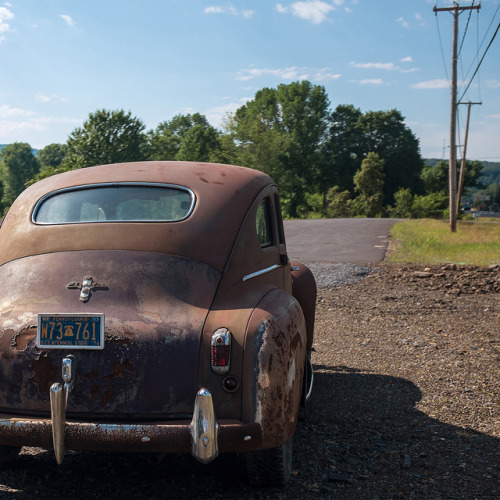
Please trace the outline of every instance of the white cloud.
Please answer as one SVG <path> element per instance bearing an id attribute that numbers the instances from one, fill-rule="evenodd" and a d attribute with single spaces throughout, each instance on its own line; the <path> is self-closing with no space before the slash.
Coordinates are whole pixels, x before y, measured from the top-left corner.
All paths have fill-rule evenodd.
<path id="1" fill-rule="evenodd" d="M 275 69 L 269 68 L 251 68 L 242 70 L 238 72 L 236 79 L 242 81 L 247 81 L 268 76 L 274 77 L 280 80 L 286 80 L 290 81 L 295 80 L 311 80 L 315 81 L 334 80 L 338 79 L 342 76 L 341 74 L 332 72 L 330 68 L 311 69 L 307 68 L 291 67 L 286 68 L 279 68 Z"/>
<path id="2" fill-rule="evenodd" d="M 337 80 L 341 78 L 343 74 L 337 73 L 332 73 L 329 68 L 321 68 L 314 76 L 315 80 Z"/>
<path id="3" fill-rule="evenodd" d="M 237 80 L 245 81 L 250 80 L 264 76 L 273 76 L 280 79 L 290 80 L 303 79 L 307 79 L 310 74 L 302 72 L 303 71 L 296 67 L 290 67 L 288 68 L 279 69 L 261 68 L 252 68 L 240 71 L 237 76 Z"/>
<path id="4" fill-rule="evenodd" d="M 34 115 L 35 113 L 31 111 L 24 110 L 20 108 L 14 108 L 8 105 L 4 105 L 0 106 L 0 119 L 3 118 L 10 118 L 16 116 L 27 116 Z"/>
<path id="5" fill-rule="evenodd" d="M 68 26 L 73 26 L 76 24 L 74 20 L 73 20 L 71 16 L 65 14 L 61 14 L 63 15 L 58 16 L 63 19 Z"/>
<path id="6" fill-rule="evenodd" d="M 323 22 L 328 20 L 328 14 L 344 3 L 344 0 L 334 0 L 330 3 L 320 0 L 307 0 L 305 1 L 298 1 L 293 3 L 288 7 L 286 7 L 281 4 L 276 4 L 276 10 L 281 13 L 286 13 L 291 12 L 294 16 L 311 22 L 315 24 L 320 24 Z"/>
<path id="7" fill-rule="evenodd" d="M 204 13 L 209 14 L 227 14 L 235 16 L 241 16 L 245 18 L 249 18 L 253 16 L 254 11 L 247 9 L 238 10 L 232 3 L 229 3 L 224 6 L 219 6 L 215 5 L 209 6 L 204 9 Z"/>
<path id="8" fill-rule="evenodd" d="M 36 102 L 48 103 L 51 102 L 68 102 L 66 98 L 61 97 L 56 94 L 47 95 L 40 92 L 36 94 L 34 98 Z"/>
<path id="9" fill-rule="evenodd" d="M 421 89 L 440 89 L 449 88 L 450 85 L 447 79 L 436 79 L 432 80 L 421 82 L 411 85 L 412 88 Z"/>
<path id="10" fill-rule="evenodd" d="M 383 85 L 384 83 L 385 82 L 381 79 L 363 79 L 361 80 L 351 80 L 352 83 L 356 83 L 362 85 Z"/>
<path id="11" fill-rule="evenodd" d="M 400 17 L 395 21 L 405 28 L 409 28 L 410 26 L 408 22 L 402 17 Z"/>
<path id="12" fill-rule="evenodd" d="M 6 22 L 11 20 L 15 17 L 13 13 L 8 8 L 4 6 L 5 7 L 0 7 L 0 43 L 5 40 L 5 36 L 2 34 L 7 32 L 10 30 L 10 26 L 8 22 Z"/>
<path id="13" fill-rule="evenodd" d="M 247 102 L 253 99 L 249 97 L 247 98 L 243 98 L 236 101 L 219 106 L 213 107 L 205 110 L 204 114 L 209 122 L 215 127 L 220 128 L 224 125 L 224 121 L 228 115 L 234 113 L 239 108 Z"/>
<path id="14" fill-rule="evenodd" d="M 420 14 L 416 13 L 418 14 L 415 14 L 415 18 L 417 22 L 418 22 L 420 26 L 425 26 L 426 22 L 424 18 Z"/>
<path id="15" fill-rule="evenodd" d="M 360 69 L 371 69 L 389 71 L 398 71 L 402 73 L 409 73 L 419 71 L 419 68 L 414 67 L 412 68 L 404 69 L 395 64 L 390 62 L 388 63 L 373 62 L 365 63 L 350 62 L 350 66 Z M 412 62 L 412 57 L 407 57 L 400 60 L 406 62 Z"/>
<path id="16" fill-rule="evenodd" d="M 488 117 L 486 118 L 496 119 L 500 119 L 500 114 L 491 114 L 486 116 Z"/>
<path id="17" fill-rule="evenodd" d="M 361 63 L 351 62 L 350 64 L 352 67 L 364 69 L 380 69 L 390 71 L 394 70 L 399 68 L 393 63 Z"/>
<path id="18" fill-rule="evenodd" d="M 412 68 L 406 69 L 398 68 L 401 73 L 411 73 L 415 72 L 420 71 L 420 68 L 414 67 Z"/>
<path id="19" fill-rule="evenodd" d="M 0 108 L 0 135 L 5 143 L 15 142 L 20 140 L 26 142 L 28 136 L 32 133 L 36 134 L 53 128 L 60 124 L 65 125 L 77 126 L 81 124 L 82 120 L 72 118 L 64 117 L 39 116 L 35 112 L 18 108 L 14 108 L 3 104 Z"/>
<path id="20" fill-rule="evenodd" d="M 413 62 L 413 60 L 411 56 L 406 56 L 408 57 L 401 58 L 400 61 L 401 62 Z"/>
<path id="21" fill-rule="evenodd" d="M 486 86 L 489 88 L 495 89 L 500 88 L 500 81 L 498 80 L 490 80 L 486 81 Z"/>

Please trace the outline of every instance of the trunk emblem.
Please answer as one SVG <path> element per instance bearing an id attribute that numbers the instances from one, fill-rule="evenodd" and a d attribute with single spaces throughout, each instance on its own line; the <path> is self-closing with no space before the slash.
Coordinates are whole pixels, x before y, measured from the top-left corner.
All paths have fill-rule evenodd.
<path id="1" fill-rule="evenodd" d="M 100 289 L 101 290 L 108 290 L 108 286 L 94 281 L 92 277 L 86 276 L 81 284 L 75 281 L 70 282 L 67 286 L 68 289 L 78 289 L 81 291 L 79 300 L 83 303 L 85 303 L 89 300 L 92 291 Z"/>

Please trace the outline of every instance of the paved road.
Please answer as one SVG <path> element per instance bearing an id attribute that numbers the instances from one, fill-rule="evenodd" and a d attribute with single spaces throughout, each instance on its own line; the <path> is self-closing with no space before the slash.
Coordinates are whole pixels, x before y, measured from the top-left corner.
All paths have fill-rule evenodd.
<path id="1" fill-rule="evenodd" d="M 388 244 L 389 229 L 398 220 L 394 219 L 340 219 L 293 220 L 284 222 L 288 254 L 290 258 L 305 262 L 330 262 L 334 263 L 373 264 L 380 262 L 384 259 Z"/>

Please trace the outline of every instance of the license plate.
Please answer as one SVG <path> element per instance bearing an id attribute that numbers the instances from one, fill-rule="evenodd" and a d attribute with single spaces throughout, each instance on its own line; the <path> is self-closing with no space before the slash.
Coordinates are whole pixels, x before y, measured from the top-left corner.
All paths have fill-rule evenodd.
<path id="1" fill-rule="evenodd" d="M 37 345 L 40 348 L 67 349 L 104 349 L 104 314 L 38 314 Z"/>

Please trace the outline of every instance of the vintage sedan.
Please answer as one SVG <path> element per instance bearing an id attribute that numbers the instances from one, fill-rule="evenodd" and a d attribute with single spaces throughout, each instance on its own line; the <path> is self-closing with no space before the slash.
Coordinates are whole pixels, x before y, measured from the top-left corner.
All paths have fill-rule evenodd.
<path id="1" fill-rule="evenodd" d="M 271 178 L 257 170 L 227 165 L 181 162 L 139 162 L 97 166 L 68 172 L 39 181 L 24 191 L 11 207 L 0 229 L 0 461 L 14 459 L 22 446 L 53 448 L 57 462 L 62 464 L 65 450 L 106 450 L 162 454 L 191 452 L 197 460 L 207 464 L 220 453 L 237 452 L 245 457 L 249 480 L 256 485 L 285 483 L 290 475 L 293 437 L 301 404 L 305 404 L 312 387 L 311 351 L 313 338 L 316 286 L 310 270 L 298 263 L 288 261 L 277 188 Z"/>

